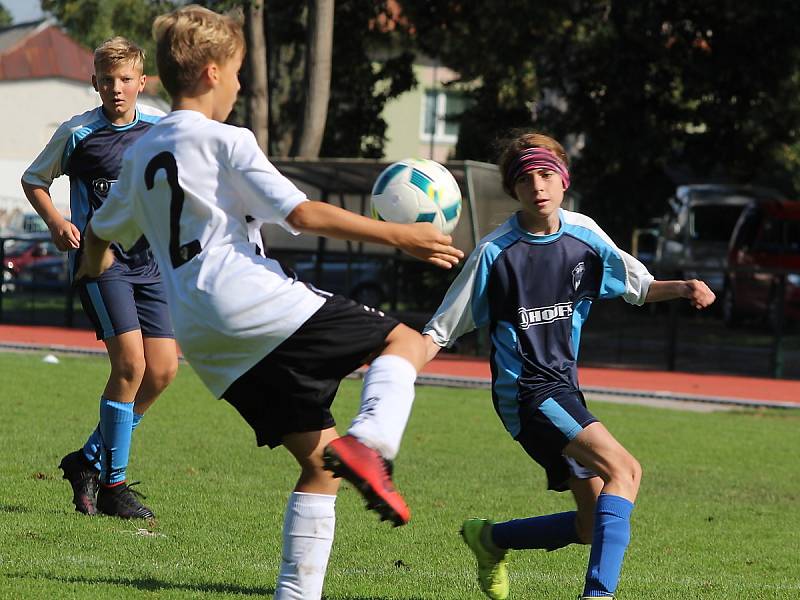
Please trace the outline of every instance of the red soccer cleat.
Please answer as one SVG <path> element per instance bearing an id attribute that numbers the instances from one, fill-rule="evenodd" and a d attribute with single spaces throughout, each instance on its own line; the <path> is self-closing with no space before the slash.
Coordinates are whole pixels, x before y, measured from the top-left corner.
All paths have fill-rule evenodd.
<path id="1" fill-rule="evenodd" d="M 345 435 L 333 441 L 326 446 L 323 456 L 325 469 L 333 472 L 334 476 L 344 478 L 357 488 L 367 501 L 367 510 L 377 510 L 382 520 L 390 520 L 396 527 L 406 524 L 410 519 L 410 511 L 402 497 L 395 489 L 390 474 L 391 463 L 382 458 L 378 452 L 370 448 L 351 435 Z"/>

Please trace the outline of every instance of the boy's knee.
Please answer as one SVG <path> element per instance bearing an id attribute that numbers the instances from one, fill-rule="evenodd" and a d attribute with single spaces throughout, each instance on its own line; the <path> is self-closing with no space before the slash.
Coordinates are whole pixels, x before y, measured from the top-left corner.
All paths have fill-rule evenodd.
<path id="1" fill-rule="evenodd" d="M 642 469 L 641 465 L 636 458 L 628 453 L 624 458 L 616 463 L 610 474 L 610 479 L 620 485 L 631 491 L 635 495 L 638 491 L 641 482 L 642 474 Z"/>
<path id="2" fill-rule="evenodd" d="M 418 332 L 405 325 L 401 324 L 394 328 L 386 339 L 387 345 L 383 352 L 401 356 L 410 362 L 418 370 L 427 363 L 426 359 L 427 349 L 423 336 Z"/>
<path id="3" fill-rule="evenodd" d="M 145 360 L 143 355 L 133 355 L 129 356 L 123 356 L 116 360 L 112 367 L 112 374 L 121 379 L 131 383 L 141 381 L 144 375 L 146 368 Z"/>
<path id="4" fill-rule="evenodd" d="M 166 388 L 176 377 L 178 369 L 178 362 L 176 360 L 167 364 L 162 364 L 156 373 L 157 382 L 162 389 Z"/>

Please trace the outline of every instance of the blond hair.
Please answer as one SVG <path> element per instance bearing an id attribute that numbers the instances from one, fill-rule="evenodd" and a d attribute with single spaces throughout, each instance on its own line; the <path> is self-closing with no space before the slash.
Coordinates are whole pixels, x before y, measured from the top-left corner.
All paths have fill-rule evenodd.
<path id="1" fill-rule="evenodd" d="M 129 64 L 142 73 L 144 68 L 145 55 L 144 50 L 129 40 L 120 36 L 116 36 L 105 41 L 94 50 L 94 63 L 95 73 L 101 72 L 108 72 L 123 64 Z"/>
<path id="2" fill-rule="evenodd" d="M 239 50 L 244 50 L 245 46 L 244 36 L 241 24 L 232 17 L 219 14 L 198 5 L 188 5 L 154 19 L 153 34 L 156 41 L 156 60 L 160 79 L 165 88 L 173 97 L 194 89 L 202 71 L 209 63 L 223 64 L 234 57 Z"/>
<path id="3" fill-rule="evenodd" d="M 531 148 L 543 148 L 551 151 L 567 168 L 569 163 L 567 154 L 561 144 L 554 139 L 544 134 L 529 130 L 517 130 L 511 133 L 512 137 L 506 141 L 498 162 L 499 170 L 501 174 L 503 190 L 513 198 L 517 198 L 514 189 L 515 182 L 510 180 L 510 166 L 520 155 L 525 150 Z"/>

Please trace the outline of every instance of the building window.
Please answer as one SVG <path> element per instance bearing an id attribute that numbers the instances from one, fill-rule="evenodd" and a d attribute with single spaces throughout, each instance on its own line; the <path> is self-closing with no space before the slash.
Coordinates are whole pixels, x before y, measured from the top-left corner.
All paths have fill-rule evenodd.
<path id="1" fill-rule="evenodd" d="M 458 119 L 463 111 L 467 108 L 467 98 L 461 93 L 436 90 L 427 90 L 424 97 L 422 138 L 427 141 L 433 141 L 453 144 L 457 141 L 459 129 Z"/>

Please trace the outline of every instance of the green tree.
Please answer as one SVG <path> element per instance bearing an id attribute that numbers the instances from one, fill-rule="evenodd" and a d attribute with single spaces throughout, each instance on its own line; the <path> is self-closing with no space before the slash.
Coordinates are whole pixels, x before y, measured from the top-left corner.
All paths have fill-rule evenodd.
<path id="1" fill-rule="evenodd" d="M 0 27 L 7 27 L 13 23 L 13 19 L 11 14 L 3 4 L 0 4 Z"/>
<path id="2" fill-rule="evenodd" d="M 60 24 L 75 40 L 89 48 L 93 49 L 105 40 L 116 35 L 127 37 L 142 47 L 146 53 L 145 73 L 156 74 L 155 57 L 155 48 L 151 30 L 153 19 L 157 16 L 174 8 L 175 2 L 168 0 L 40 0 L 42 10 L 52 14 Z"/>
<path id="3" fill-rule="evenodd" d="M 795 25 L 800 17 L 800 5 L 790 0 L 778 0 L 763 6 L 740 0 L 577 0 L 547 4 L 517 0 L 498 4 L 466 3 L 455 0 L 406 0 L 403 5 L 417 31 L 417 45 L 474 83 L 474 107 L 462 114 L 458 158 L 493 160 L 493 138 L 509 126 L 531 126 L 571 142 L 579 152 L 573 166 L 577 191 L 581 193 L 581 209 L 600 218 L 613 234 L 628 234 L 630 227 L 662 212 L 667 194 L 680 181 L 724 180 L 768 184 L 794 195 L 798 190 L 791 174 L 797 171 L 800 123 L 800 83 Z"/>
<path id="4" fill-rule="evenodd" d="M 339 0 L 334 3 L 332 56 L 331 61 L 330 94 L 320 155 L 328 157 L 382 157 L 387 123 L 380 116 L 387 101 L 416 85 L 411 66 L 413 61 L 408 35 L 402 29 L 379 28 L 375 23 L 391 21 L 392 16 L 385 0 Z M 307 96 L 306 81 L 308 34 L 308 3 L 295 0 L 264 0 L 263 9 L 268 87 L 265 101 L 268 106 L 269 154 L 275 156 L 290 156 L 294 154 Z M 200 0 L 201 4 L 218 11 L 241 7 L 247 15 L 252 4 L 259 0 Z M 242 94 L 247 99 L 254 90 L 251 74 L 245 69 L 242 75 Z M 241 124 L 248 123 L 246 101 L 238 105 L 234 119 Z M 373 59 L 377 53 L 383 57 L 380 61 Z"/>

